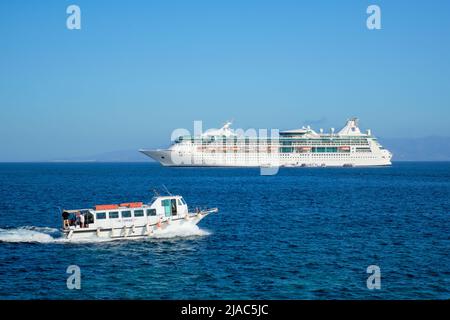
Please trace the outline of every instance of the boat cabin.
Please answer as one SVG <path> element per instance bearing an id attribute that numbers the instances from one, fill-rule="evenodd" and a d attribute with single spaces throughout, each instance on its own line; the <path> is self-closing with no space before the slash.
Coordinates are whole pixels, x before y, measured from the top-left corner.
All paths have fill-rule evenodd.
<path id="1" fill-rule="evenodd" d="M 188 214 L 188 208 L 186 203 L 182 196 L 160 196 L 154 198 L 152 202 L 147 204 L 140 202 L 136 202 L 116 204 L 98 205 L 91 209 L 67 210 L 63 210 L 62 216 L 63 220 L 63 229 L 83 229 L 81 228 L 94 229 L 116 228 L 147 225 L 155 225 L 161 222 L 186 218 Z"/>

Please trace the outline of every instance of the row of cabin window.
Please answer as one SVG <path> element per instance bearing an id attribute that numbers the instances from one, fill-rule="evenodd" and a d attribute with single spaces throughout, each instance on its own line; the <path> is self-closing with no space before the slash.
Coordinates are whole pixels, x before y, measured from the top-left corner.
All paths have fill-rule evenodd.
<path id="1" fill-rule="evenodd" d="M 119 212 L 117 211 L 110 211 L 112 212 L 108 212 L 108 218 L 111 219 L 115 219 L 119 218 Z M 121 214 L 121 218 L 131 218 L 132 216 L 132 212 L 130 211 L 121 211 L 120 214 Z M 106 212 L 99 212 L 97 213 L 96 214 L 96 219 L 103 220 L 101 219 L 106 219 Z M 134 217 L 143 217 L 144 215 L 144 210 L 134 210 Z M 156 216 L 156 209 L 147 209 L 146 212 L 147 216 Z"/>

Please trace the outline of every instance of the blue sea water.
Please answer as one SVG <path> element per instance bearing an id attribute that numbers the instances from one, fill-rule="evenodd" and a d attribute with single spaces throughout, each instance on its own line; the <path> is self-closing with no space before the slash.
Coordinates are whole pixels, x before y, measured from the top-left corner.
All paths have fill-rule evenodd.
<path id="1" fill-rule="evenodd" d="M 165 168 L 151 163 L 74 163 L 0 164 L 0 299 L 309 299 L 450 299 L 450 163 L 403 163 L 385 168 L 285 168 L 274 176 L 260 176 L 258 169 L 190 168 Z M 57 207 L 72 208 L 90 207 L 99 203 L 114 203 L 152 199 L 152 188 L 160 188 L 163 183 L 173 193 L 182 194 L 190 206 L 218 206 L 220 214 L 208 216 L 200 224 L 200 232 L 159 239 L 74 244 L 58 241 L 59 215 Z M 69 290 L 66 285 L 68 265 L 78 265 L 81 269 L 81 290 Z M 381 270 L 381 290 L 369 290 L 366 285 L 368 265 L 378 265 Z"/>

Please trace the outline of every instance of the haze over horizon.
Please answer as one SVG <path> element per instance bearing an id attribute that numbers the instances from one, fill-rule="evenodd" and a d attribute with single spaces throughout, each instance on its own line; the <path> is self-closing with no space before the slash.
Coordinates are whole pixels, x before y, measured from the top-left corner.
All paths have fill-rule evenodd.
<path id="1" fill-rule="evenodd" d="M 50 1 L 43 3 L 23 1 L 0 2 L 0 36 L 3 42 L 0 55 L 0 161 L 45 161 L 81 158 L 116 151 L 168 146 L 172 131 L 177 128 L 192 130 L 194 120 L 203 120 L 205 128 L 218 127 L 227 120 L 234 119 L 234 128 L 269 128 L 290 129 L 309 124 L 318 129 L 341 128 L 349 117 L 358 116 L 362 130 L 371 129 L 385 147 L 392 145 L 395 162 L 396 152 L 410 158 L 416 152 L 425 152 L 430 159 L 450 159 L 450 59 L 450 3 L 446 1 L 348 1 L 344 3 L 332 1 L 200 1 L 77 1 Z M 366 7 L 371 4 L 379 4 L 382 14 L 382 30 L 366 29 Z M 68 30 L 66 8 L 74 3 L 82 9 L 82 30 Z"/>

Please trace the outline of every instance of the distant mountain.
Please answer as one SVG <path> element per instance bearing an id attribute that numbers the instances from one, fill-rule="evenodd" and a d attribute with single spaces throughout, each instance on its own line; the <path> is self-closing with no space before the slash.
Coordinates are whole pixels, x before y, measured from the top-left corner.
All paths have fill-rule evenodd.
<path id="1" fill-rule="evenodd" d="M 394 154 L 393 161 L 450 161 L 450 137 L 445 137 L 432 136 L 420 138 L 379 138 L 380 143 Z M 123 150 L 107 152 L 89 156 L 81 157 L 76 157 L 53 161 L 70 162 L 144 162 L 153 161 L 152 159 L 142 154 L 136 149 L 130 150 Z"/>
<path id="2" fill-rule="evenodd" d="M 94 155 L 87 156 L 81 157 L 74 157 L 61 159 L 53 160 L 53 162 L 141 162 L 154 161 L 140 152 L 136 149 L 133 150 L 123 150 L 101 153 Z"/>

